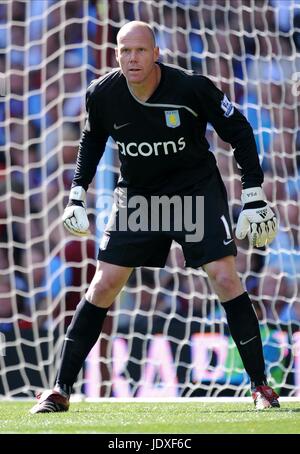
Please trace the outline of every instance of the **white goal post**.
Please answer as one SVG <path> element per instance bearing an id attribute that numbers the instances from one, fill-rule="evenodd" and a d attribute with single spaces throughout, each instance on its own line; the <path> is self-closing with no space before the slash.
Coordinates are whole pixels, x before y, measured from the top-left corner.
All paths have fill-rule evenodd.
<path id="1" fill-rule="evenodd" d="M 259 156 L 265 175 L 264 191 L 280 219 L 279 237 L 266 249 L 250 249 L 247 241 L 237 241 L 238 251 L 237 265 L 241 280 L 251 296 L 259 318 L 270 384 L 284 397 L 300 396 L 300 146 L 299 123 L 300 75 L 300 0 L 67 0 L 0 0 L 0 397 L 31 397 L 38 389 L 53 387 L 65 331 L 76 305 L 83 295 L 93 274 L 100 236 L 110 203 L 119 168 L 115 144 L 109 142 L 87 199 L 92 234 L 88 240 L 72 237 L 63 230 L 61 217 L 67 201 L 74 170 L 80 132 L 85 120 L 84 92 L 90 81 L 116 66 L 114 51 L 117 30 L 127 21 L 136 19 L 145 21 L 153 27 L 160 50 L 161 61 L 199 72 L 209 77 L 247 117 L 254 130 Z M 74 387 L 75 392 L 91 397 L 142 398 L 248 396 L 249 385 L 239 355 L 229 335 L 224 312 L 203 271 L 185 268 L 181 250 L 174 242 L 165 269 L 137 268 L 109 312 L 100 340 L 93 349 Z M 207 138 L 215 155 L 227 190 L 233 226 L 240 209 L 240 175 L 231 149 L 208 127 Z"/>

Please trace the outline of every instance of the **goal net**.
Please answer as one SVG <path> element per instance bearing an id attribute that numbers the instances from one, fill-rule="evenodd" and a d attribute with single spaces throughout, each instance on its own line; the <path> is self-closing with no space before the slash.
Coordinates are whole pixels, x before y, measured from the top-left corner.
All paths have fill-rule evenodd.
<path id="1" fill-rule="evenodd" d="M 237 263 L 240 278 L 251 297 L 260 322 L 268 377 L 272 386 L 284 396 L 300 396 L 300 231 L 299 124 L 298 109 L 300 86 L 300 2 L 296 0 L 142 0 L 138 1 L 72 0 L 0 0 L 0 352 L 0 396 L 32 396 L 37 389 L 53 387 L 65 331 L 78 302 L 84 294 L 95 270 L 95 257 L 118 173 L 119 164 L 115 145 L 110 141 L 87 197 L 92 232 L 88 239 L 72 237 L 64 231 L 61 219 L 67 201 L 74 170 L 79 140 L 85 117 L 84 96 L 88 83 L 116 66 L 114 51 L 117 31 L 126 21 L 137 19 L 145 21 L 153 27 L 160 50 L 161 61 L 199 72 L 209 77 L 247 117 L 254 130 L 259 155 L 265 174 L 264 191 L 281 219 L 278 237 L 267 249 L 251 249 L 246 241 L 237 241 L 238 252 Z M 248 391 L 248 381 L 238 353 L 229 335 L 224 312 L 202 269 L 185 268 L 179 244 L 173 243 L 165 268 L 137 268 L 110 310 L 100 339 L 91 352 L 75 385 L 75 391 L 91 397 L 143 397 L 244 396 Z M 219 139 L 209 126 L 207 136 L 227 188 L 231 215 L 234 228 L 240 208 L 240 175 L 230 147 Z"/>

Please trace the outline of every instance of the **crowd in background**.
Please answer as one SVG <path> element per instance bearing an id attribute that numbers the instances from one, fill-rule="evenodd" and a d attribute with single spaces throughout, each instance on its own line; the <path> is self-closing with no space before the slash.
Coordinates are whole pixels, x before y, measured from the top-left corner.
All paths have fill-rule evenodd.
<path id="1" fill-rule="evenodd" d="M 215 0 L 139 1 L 65 1 L 44 0 L 35 2 L 17 1 L 0 4 L 0 72 L 8 76 L 9 95 L 0 99 L 0 293 L 0 331 L 12 329 L 14 320 L 11 315 L 19 314 L 18 324 L 22 327 L 30 327 L 33 322 L 45 327 L 53 326 L 57 320 L 69 322 L 71 314 L 93 275 L 97 246 L 95 235 L 87 240 L 69 237 L 63 229 L 60 217 L 66 204 L 74 170 L 79 138 L 85 115 L 85 90 L 90 81 L 116 66 L 114 47 L 118 29 L 126 20 L 141 19 L 153 25 L 162 61 L 197 71 L 211 78 L 246 116 L 254 129 L 258 152 L 265 174 L 264 191 L 280 217 L 279 234 L 268 250 L 261 248 L 250 251 L 247 241 L 237 241 L 239 253 L 237 263 L 241 278 L 253 298 L 260 318 L 275 322 L 300 324 L 300 203 L 299 150 L 300 146 L 297 81 L 300 77 L 300 1 L 278 0 Z M 185 270 L 182 255 L 178 247 L 174 246 L 164 270 L 136 270 L 119 300 L 119 329 L 125 332 L 130 324 L 130 311 L 141 308 L 141 324 L 149 310 L 165 314 L 201 317 L 208 319 L 224 317 L 214 298 L 205 275 L 202 270 Z M 207 135 L 227 188 L 233 223 L 241 209 L 239 172 L 229 145 L 222 142 L 209 127 Z M 96 192 L 93 184 L 89 192 L 88 201 L 92 233 L 95 234 Z M 136 284 L 144 286 L 138 295 L 133 289 Z M 116 173 L 119 161 L 115 152 Z"/>

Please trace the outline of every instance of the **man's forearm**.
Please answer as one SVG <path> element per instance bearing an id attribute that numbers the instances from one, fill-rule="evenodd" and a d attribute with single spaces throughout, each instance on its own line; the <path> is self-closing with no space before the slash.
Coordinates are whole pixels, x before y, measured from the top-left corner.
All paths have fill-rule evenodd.
<path id="1" fill-rule="evenodd" d="M 260 165 L 259 158 L 257 153 L 255 139 L 251 127 L 247 128 L 242 128 L 239 133 L 234 139 L 231 143 L 234 148 L 234 155 L 237 162 L 241 169 L 241 178 L 243 189 L 248 189 L 246 188 L 261 186 L 264 179 L 263 172 Z"/>
<path id="2" fill-rule="evenodd" d="M 87 190 L 89 185 L 93 179 L 97 169 L 98 164 L 104 152 L 106 142 L 106 138 L 99 140 L 95 141 L 87 131 L 83 131 L 79 146 L 79 149 L 77 157 L 75 173 L 73 178 L 72 187 L 76 186 L 80 186 Z"/>

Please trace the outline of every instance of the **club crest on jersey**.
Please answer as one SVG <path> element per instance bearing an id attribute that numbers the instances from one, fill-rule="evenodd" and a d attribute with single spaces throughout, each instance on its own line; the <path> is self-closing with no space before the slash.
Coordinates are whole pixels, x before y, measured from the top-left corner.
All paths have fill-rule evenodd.
<path id="1" fill-rule="evenodd" d="M 181 122 L 180 121 L 179 111 L 177 110 L 173 110 L 171 111 L 165 111 L 166 125 L 171 128 L 176 128 L 176 127 L 180 126 Z"/>
<path id="2" fill-rule="evenodd" d="M 234 110 L 234 108 L 232 104 L 229 100 L 225 94 L 224 97 L 222 101 L 221 102 L 221 107 L 224 112 L 224 116 L 227 118 L 231 116 L 233 114 Z"/>

